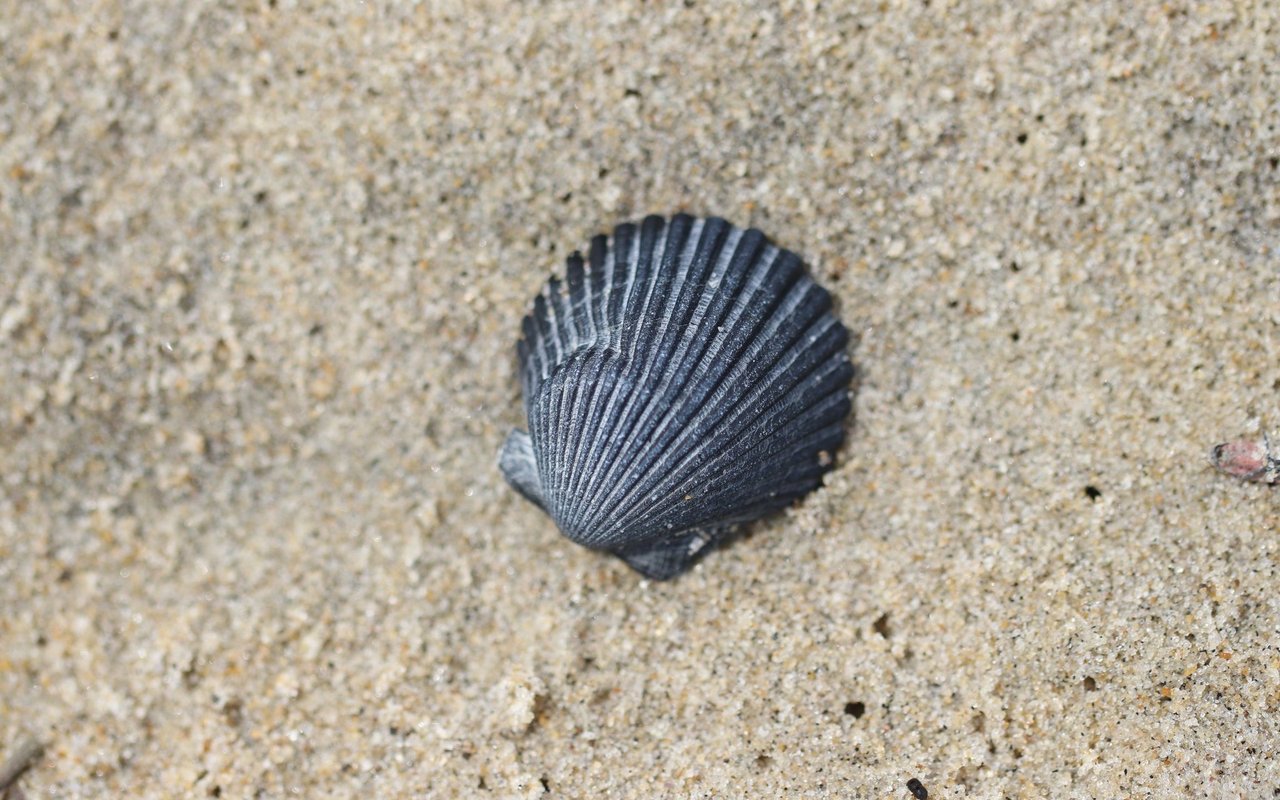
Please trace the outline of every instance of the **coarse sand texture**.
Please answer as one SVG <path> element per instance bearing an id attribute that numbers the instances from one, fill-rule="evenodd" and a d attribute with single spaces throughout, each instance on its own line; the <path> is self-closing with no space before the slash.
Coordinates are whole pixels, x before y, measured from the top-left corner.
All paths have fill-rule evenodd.
<path id="1" fill-rule="evenodd" d="M 1280 12 L 1277 2 L 1028 2 L 681 2 L 165 3 L 9 3 L 0 14 L 0 768 L 9 800 L 45 798 L 912 798 L 915 787 L 939 798 L 1271 798 L 1280 792 L 1280 488 L 1250 476 L 1280 432 Z M 853 404 L 821 485 L 667 581 L 648 580 L 618 559 L 574 544 L 504 481 L 497 457 L 511 429 L 529 430 L 516 345 L 532 299 L 577 249 L 624 221 L 720 216 L 799 255 L 848 332 Z"/>

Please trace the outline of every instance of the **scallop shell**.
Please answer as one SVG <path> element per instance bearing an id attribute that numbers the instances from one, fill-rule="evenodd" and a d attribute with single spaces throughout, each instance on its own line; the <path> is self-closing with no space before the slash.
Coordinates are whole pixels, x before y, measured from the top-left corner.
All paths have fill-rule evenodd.
<path id="1" fill-rule="evenodd" d="M 518 351 L 529 431 L 512 430 L 498 460 L 508 483 L 550 515 L 568 538 L 587 547 L 615 554 L 644 575 L 662 580 L 676 575 L 739 525 L 782 508 L 817 487 L 843 437 L 843 422 L 850 409 L 849 385 L 854 369 L 845 352 L 848 332 L 832 313 L 830 295 L 807 276 L 797 255 L 771 244 L 759 230 L 741 230 L 720 219 L 677 215 L 669 221 L 655 215 L 592 239 L 586 261 L 576 252 L 568 258 L 566 280 L 551 279 L 525 319 Z"/>

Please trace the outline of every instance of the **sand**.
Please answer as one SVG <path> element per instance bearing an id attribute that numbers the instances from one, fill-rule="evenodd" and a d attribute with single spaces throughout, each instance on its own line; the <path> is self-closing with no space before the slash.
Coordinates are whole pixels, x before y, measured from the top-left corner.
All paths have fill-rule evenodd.
<path id="1" fill-rule="evenodd" d="M 0 38 L 0 759 L 31 738 L 45 746 L 9 797 L 905 798 L 916 777 L 932 797 L 1269 797 L 1280 792 L 1280 488 L 1238 482 L 1211 469 L 1212 444 L 1280 427 L 1280 14 L 1274 2 L 766 3 L 302 5 L 273 0 L 235 4 L 9 4 Z M 646 582 L 617 560 L 578 548 L 503 483 L 494 459 L 507 430 L 523 422 L 513 346 L 529 300 L 568 252 L 622 220 L 683 210 L 753 225 L 805 257 L 855 336 L 860 379 L 848 441 L 823 489 L 671 583 Z"/>

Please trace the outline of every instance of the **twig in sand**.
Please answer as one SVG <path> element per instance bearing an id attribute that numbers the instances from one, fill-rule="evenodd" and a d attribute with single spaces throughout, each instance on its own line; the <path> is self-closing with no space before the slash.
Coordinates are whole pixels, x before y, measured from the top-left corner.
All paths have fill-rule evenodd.
<path id="1" fill-rule="evenodd" d="M 24 738 L 19 742 L 18 746 L 11 756 L 0 765 L 0 792 L 5 792 L 43 751 L 43 746 L 33 738 Z"/>

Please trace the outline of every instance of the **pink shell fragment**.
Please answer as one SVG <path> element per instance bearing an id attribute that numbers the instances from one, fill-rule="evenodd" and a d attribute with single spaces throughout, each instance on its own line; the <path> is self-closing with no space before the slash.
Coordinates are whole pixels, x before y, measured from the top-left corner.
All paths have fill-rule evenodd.
<path id="1" fill-rule="evenodd" d="M 1242 440 L 1216 445 L 1211 454 L 1211 459 L 1215 467 L 1226 474 L 1245 480 L 1273 484 L 1280 482 L 1280 455 L 1272 453 L 1269 439 L 1264 439 L 1264 443 Z"/>

